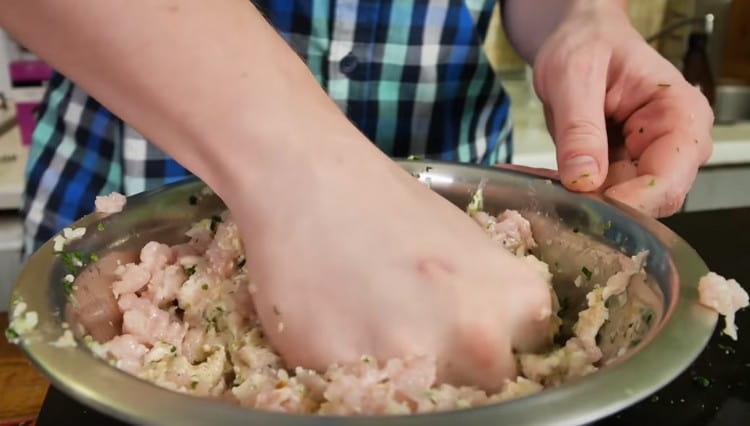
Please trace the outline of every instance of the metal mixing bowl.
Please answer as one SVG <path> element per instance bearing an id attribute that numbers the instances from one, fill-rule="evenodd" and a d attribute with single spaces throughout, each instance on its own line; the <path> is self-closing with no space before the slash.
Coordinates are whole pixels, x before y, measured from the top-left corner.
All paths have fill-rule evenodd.
<path id="1" fill-rule="evenodd" d="M 630 256 L 644 249 L 649 251 L 647 271 L 658 286 L 660 312 L 649 333 L 622 358 L 595 373 L 528 397 L 496 405 L 435 414 L 385 417 L 324 417 L 289 415 L 253 410 L 172 392 L 133 377 L 94 357 L 84 346 L 60 349 L 48 344 L 62 334 L 62 315 L 66 302 L 61 282 L 65 272 L 61 261 L 53 253 L 52 243 L 48 242 L 25 264 L 14 290 L 14 298 L 22 298 L 39 316 L 39 326 L 22 343 L 23 350 L 54 385 L 81 402 L 120 419 L 141 424 L 186 425 L 226 424 L 299 425 L 327 424 L 370 425 L 534 424 L 580 424 L 594 421 L 624 408 L 646 397 L 668 383 L 686 369 L 705 347 L 717 323 L 717 315 L 698 304 L 697 282 L 708 270 L 696 252 L 665 226 L 626 207 L 609 204 L 595 196 L 571 194 L 556 183 L 518 173 L 496 169 L 436 162 L 402 161 L 400 165 L 445 197 L 463 208 L 482 180 L 486 182 L 484 189 L 485 209 L 494 212 L 507 208 L 538 212 L 544 222 L 561 224 L 553 234 L 564 237 L 574 230 L 611 251 L 620 250 Z M 184 240 L 183 233 L 192 222 L 211 216 L 224 209 L 217 197 L 205 194 L 204 185 L 196 180 L 188 180 L 130 198 L 124 212 L 106 217 L 91 213 L 73 226 L 88 228 L 85 237 L 72 245 L 73 249 L 102 254 L 111 250 L 137 246 L 153 239 L 168 243 Z M 104 230 L 96 231 L 101 222 Z"/>

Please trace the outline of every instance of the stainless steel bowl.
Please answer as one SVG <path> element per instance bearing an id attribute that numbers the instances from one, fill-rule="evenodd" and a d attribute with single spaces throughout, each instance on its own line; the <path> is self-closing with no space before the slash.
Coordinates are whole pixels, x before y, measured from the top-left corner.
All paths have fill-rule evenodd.
<path id="1" fill-rule="evenodd" d="M 121 372 L 95 357 L 83 346 L 61 349 L 48 344 L 62 334 L 62 314 L 66 302 L 61 282 L 65 274 L 62 263 L 53 253 L 52 243 L 48 242 L 25 263 L 14 290 L 14 297 L 23 299 L 31 310 L 38 311 L 40 326 L 22 342 L 23 350 L 57 387 L 84 404 L 123 420 L 141 424 L 182 425 L 229 424 L 298 425 L 331 424 L 362 425 L 437 425 L 502 423 L 515 425 L 580 424 L 594 421 L 624 408 L 646 397 L 668 383 L 686 369 L 705 347 L 717 322 L 717 315 L 698 304 L 697 282 L 708 270 L 696 252 L 665 226 L 626 207 L 609 204 L 595 196 L 572 194 L 550 181 L 518 173 L 496 169 L 436 162 L 402 161 L 400 165 L 457 205 L 464 207 L 481 181 L 485 181 L 485 208 L 490 211 L 508 208 L 539 212 L 544 220 L 560 222 L 560 236 L 574 228 L 582 234 L 629 255 L 645 250 L 650 252 L 647 271 L 659 286 L 661 315 L 647 336 L 622 359 L 593 374 L 532 396 L 496 405 L 436 414 L 384 417 L 324 417 L 289 415 L 247 409 L 216 401 L 201 399 L 166 390 Z M 88 228 L 85 237 L 74 244 L 73 249 L 101 254 L 111 250 L 138 246 L 154 238 L 169 243 L 179 242 L 191 222 L 210 216 L 225 208 L 217 197 L 205 194 L 204 185 L 196 180 L 189 180 L 130 198 L 124 212 L 106 217 L 93 213 L 78 221 L 74 226 Z M 96 231 L 101 222 L 104 231 Z"/>

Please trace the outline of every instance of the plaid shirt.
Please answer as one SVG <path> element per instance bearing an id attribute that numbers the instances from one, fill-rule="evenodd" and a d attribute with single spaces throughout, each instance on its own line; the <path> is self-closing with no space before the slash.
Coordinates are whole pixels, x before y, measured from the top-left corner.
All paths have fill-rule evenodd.
<path id="1" fill-rule="evenodd" d="M 396 157 L 414 155 L 445 160 L 490 164 L 511 159 L 509 101 L 481 49 L 495 2 L 491 0 L 254 0 L 255 4 L 306 63 L 321 85 L 355 125 L 387 154 Z M 24 208 L 27 254 L 76 219 L 92 211 L 95 196 L 116 191 L 131 195 L 189 176 L 190 172 L 170 158 L 59 73 L 50 80 L 34 134 L 28 166 Z"/>

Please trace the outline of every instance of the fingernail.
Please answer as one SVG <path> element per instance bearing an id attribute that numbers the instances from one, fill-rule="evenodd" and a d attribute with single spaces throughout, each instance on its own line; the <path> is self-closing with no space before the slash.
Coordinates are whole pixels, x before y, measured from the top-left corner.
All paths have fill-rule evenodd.
<path id="1" fill-rule="evenodd" d="M 564 181 L 571 185 L 586 184 L 593 181 L 599 175 L 599 165 L 593 157 L 586 155 L 581 155 L 568 160 L 563 164 Z"/>

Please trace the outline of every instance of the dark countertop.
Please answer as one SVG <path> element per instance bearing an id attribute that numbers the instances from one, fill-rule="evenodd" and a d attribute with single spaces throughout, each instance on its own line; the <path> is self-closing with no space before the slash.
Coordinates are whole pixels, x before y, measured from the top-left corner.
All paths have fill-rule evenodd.
<path id="1" fill-rule="evenodd" d="M 750 314 L 746 311 L 738 314 L 737 322 L 740 339 L 737 343 L 720 334 L 721 322 L 703 353 L 684 373 L 660 391 L 628 409 L 596 423 L 601 426 L 628 425 L 709 425 L 713 426 L 750 425 Z M 663 220 L 665 224 L 686 240 L 699 253 L 711 270 L 728 278 L 734 278 L 750 291 L 750 208 L 746 208 L 705 212 L 685 213 Z M 89 425 L 118 425 L 122 424 L 81 405 L 65 396 L 51 386 L 37 422 L 40 426 L 66 424 Z"/>

